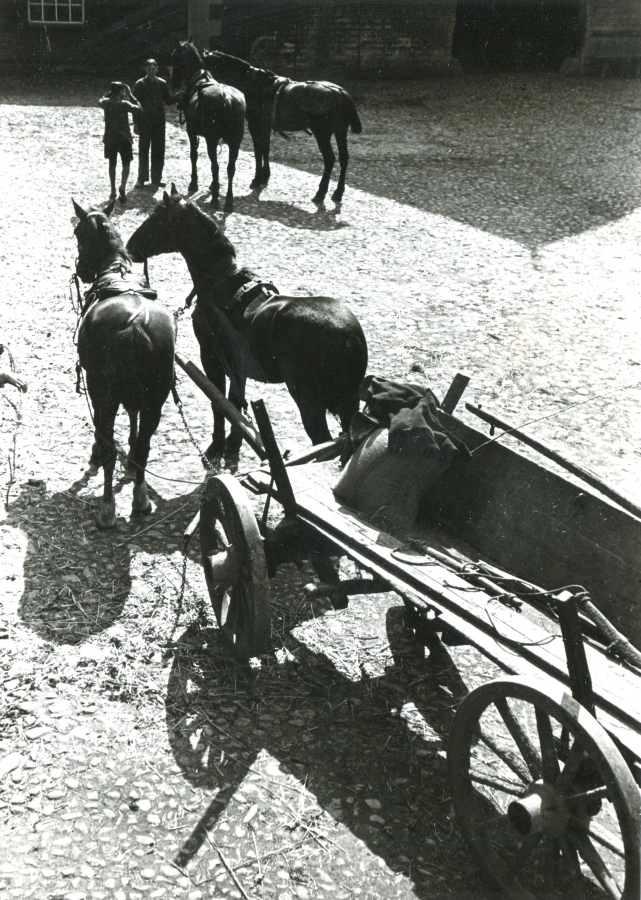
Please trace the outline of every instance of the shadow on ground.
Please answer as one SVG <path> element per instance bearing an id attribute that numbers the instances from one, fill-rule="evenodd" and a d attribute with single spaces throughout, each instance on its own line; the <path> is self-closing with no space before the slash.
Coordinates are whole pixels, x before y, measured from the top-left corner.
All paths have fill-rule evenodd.
<path id="1" fill-rule="evenodd" d="M 260 669 L 242 665 L 232 659 L 217 630 L 189 627 L 175 648 L 166 701 L 169 739 L 177 762 L 192 784 L 215 795 L 195 829 L 183 843 L 174 862 L 186 868 L 204 844 L 262 750 L 280 762 L 280 772 L 293 774 L 316 797 L 318 804 L 387 863 L 394 872 L 408 874 L 406 860 L 426 857 L 427 863 L 414 877 L 416 896 L 435 900 L 443 889 L 443 871 L 460 873 L 448 887 L 448 897 L 489 897 L 492 893 L 479 882 L 466 850 L 452 824 L 441 749 L 455 707 L 468 692 L 445 648 L 435 649 L 425 660 L 425 651 L 405 626 L 402 606 L 388 610 L 387 629 L 394 661 L 382 677 L 351 680 L 341 675 L 329 661 L 290 636 L 286 638 L 287 651 L 263 656 Z M 302 811 L 302 803 L 288 806 L 291 842 L 304 838 L 314 819 Z M 402 705 L 411 700 L 427 721 L 431 737 L 424 739 L 399 715 Z M 264 810 L 267 831 L 284 811 L 279 809 L 277 788 L 271 785 L 274 799 Z M 225 841 L 225 832 L 216 831 L 216 841 Z M 377 797 L 370 806 L 364 800 Z"/>
<path id="2" fill-rule="evenodd" d="M 131 591 L 130 563 L 134 552 L 144 551 L 150 554 L 168 552 L 168 542 L 177 538 L 198 509 L 201 488 L 167 501 L 149 486 L 149 494 L 156 508 L 151 516 L 126 521 L 121 518 L 116 528 L 107 532 L 101 531 L 95 525 L 96 502 L 80 494 L 90 479 L 85 475 L 66 490 L 49 494 L 44 483 L 25 484 L 8 509 L 7 523 L 21 530 L 29 539 L 24 564 L 24 588 L 17 610 L 24 624 L 46 641 L 56 644 L 79 644 L 92 635 L 100 634 L 118 620 Z M 122 477 L 114 486 L 118 494 L 127 483 Z"/>

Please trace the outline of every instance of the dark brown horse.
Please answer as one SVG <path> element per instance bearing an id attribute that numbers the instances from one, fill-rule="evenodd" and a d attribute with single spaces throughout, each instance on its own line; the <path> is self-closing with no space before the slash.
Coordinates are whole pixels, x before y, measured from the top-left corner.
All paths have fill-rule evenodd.
<path id="1" fill-rule="evenodd" d="M 120 404 L 127 410 L 130 422 L 128 473 L 135 478 L 132 513 L 138 515 L 149 514 L 152 508 L 147 493 L 145 474 L 151 439 L 159 424 L 162 408 L 170 390 L 174 375 L 175 328 L 173 318 L 160 303 L 154 302 L 155 294 L 142 279 L 132 273 L 132 261 L 109 218 L 115 201 L 111 202 L 103 211 L 85 210 L 73 200 L 79 221 L 75 229 L 78 246 L 77 274 L 83 282 L 93 284 L 86 296 L 78 336 L 79 361 L 86 374 L 87 389 L 92 403 L 95 438 L 90 461 L 90 471 L 95 475 L 101 465 L 104 470 L 104 491 L 97 518 L 98 527 L 107 528 L 115 524 L 115 503 L 113 493 L 113 475 L 117 454 L 114 438 L 114 423 Z"/>
<path id="2" fill-rule="evenodd" d="M 243 91 L 247 105 L 246 117 L 255 152 L 256 172 L 251 187 L 259 189 L 268 183 L 270 175 L 269 156 L 271 130 L 281 133 L 309 130 L 315 137 L 324 162 L 324 171 L 313 202 L 320 205 L 326 196 L 333 167 L 336 159 L 330 139 L 335 136 L 339 157 L 340 173 L 337 185 L 332 197 L 333 202 L 340 202 L 344 194 L 346 173 L 349 158 L 347 140 L 347 134 L 350 127 L 354 134 L 361 134 L 362 126 L 353 99 L 342 87 L 329 82 L 297 82 L 277 75 L 271 71 L 253 67 L 245 61 L 218 51 L 203 54 L 204 66 L 218 79 Z"/>
<path id="3" fill-rule="evenodd" d="M 141 261 L 161 253 L 180 252 L 187 263 L 198 298 L 193 317 L 194 330 L 200 345 L 202 364 L 209 378 L 224 393 L 226 387 L 225 376 L 230 379 L 229 398 L 240 410 L 244 404 L 246 379 L 285 384 L 298 407 L 305 430 L 314 444 L 332 439 L 326 422 L 326 410 L 336 414 L 344 431 L 359 404 L 357 390 L 367 367 L 367 344 L 361 327 L 355 316 L 338 300 L 326 297 L 281 297 L 273 286 L 262 282 L 248 270 L 236 264 L 234 248 L 217 223 L 194 204 L 181 197 L 172 184 L 172 195 L 164 194 L 163 201 L 130 238 L 127 247 L 134 260 Z M 233 430 L 225 443 L 225 419 L 214 409 L 213 441 L 206 454 L 211 459 L 223 456 L 230 465 L 237 460 L 242 436 Z"/>
<path id="4" fill-rule="evenodd" d="M 218 209 L 219 180 L 218 145 L 221 140 L 229 147 L 228 171 L 228 186 L 225 204 L 225 211 L 231 211 L 233 207 L 233 182 L 237 158 L 244 131 L 245 101 L 241 92 L 226 84 L 219 84 L 204 67 L 202 58 L 194 45 L 184 40 L 176 45 L 171 58 L 173 85 L 183 87 L 183 97 L 178 103 L 184 113 L 190 145 L 190 154 L 192 169 L 189 192 L 198 191 L 197 161 L 199 135 L 205 138 L 212 171 L 211 194 L 212 205 Z"/>

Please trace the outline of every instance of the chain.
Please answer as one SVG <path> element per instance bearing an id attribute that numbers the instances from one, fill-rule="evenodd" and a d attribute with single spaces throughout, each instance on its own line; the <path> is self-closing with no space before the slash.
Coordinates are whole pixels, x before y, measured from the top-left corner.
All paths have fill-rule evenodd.
<path id="1" fill-rule="evenodd" d="M 184 427 L 192 444 L 197 451 L 205 468 L 208 473 L 217 474 L 220 470 L 220 464 L 215 464 L 205 456 L 192 432 L 184 414 L 182 402 L 179 397 L 174 383 L 172 390 L 172 394 Z"/>

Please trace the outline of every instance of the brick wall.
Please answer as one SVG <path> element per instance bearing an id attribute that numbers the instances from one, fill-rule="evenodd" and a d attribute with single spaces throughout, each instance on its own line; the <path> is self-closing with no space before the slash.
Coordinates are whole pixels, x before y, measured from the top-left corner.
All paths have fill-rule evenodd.
<path id="1" fill-rule="evenodd" d="M 586 0 L 586 29 L 582 57 L 582 70 L 587 73 L 605 71 L 611 67 L 616 73 L 627 74 L 639 73 L 641 64 L 641 0 Z"/>
<path id="2" fill-rule="evenodd" d="M 431 70 L 447 70 L 452 66 L 451 45 L 456 13 L 456 0 L 326 0 L 314 3 L 296 2 L 273 3 L 269 13 L 264 2 L 260 9 L 250 0 L 227 0 L 221 42 L 214 45 L 248 59 L 254 64 L 299 77 L 330 77 L 334 75 L 370 76 L 381 75 L 412 76 Z"/>

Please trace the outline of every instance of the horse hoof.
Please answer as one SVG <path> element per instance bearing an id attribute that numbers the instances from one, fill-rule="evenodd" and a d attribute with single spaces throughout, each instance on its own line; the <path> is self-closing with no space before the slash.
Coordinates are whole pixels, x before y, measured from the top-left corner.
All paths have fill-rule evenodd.
<path id="1" fill-rule="evenodd" d="M 112 528 L 115 524 L 116 520 L 115 511 L 115 503 L 102 505 L 96 517 L 96 522 L 98 529 L 105 530 Z"/>
<path id="2" fill-rule="evenodd" d="M 125 481 L 129 482 L 135 479 L 137 471 L 136 467 L 132 464 L 128 462 L 124 468 L 123 476 Z"/>
<path id="3" fill-rule="evenodd" d="M 325 199 L 325 195 L 321 195 L 317 194 L 312 200 L 312 203 L 319 207 L 323 204 Z"/>
<path id="4" fill-rule="evenodd" d="M 94 477 L 98 474 L 100 466 L 90 460 L 87 471 L 87 475 L 90 477 Z"/>
<path id="5" fill-rule="evenodd" d="M 146 503 L 139 506 L 138 507 L 134 504 L 132 507 L 132 517 L 141 517 L 149 515 L 152 513 L 153 509 L 152 503 L 147 499 Z"/>
<path id="6" fill-rule="evenodd" d="M 332 194 L 331 198 L 334 203 L 341 203 L 343 196 L 343 192 L 340 192 L 336 191 Z"/>
<path id="7" fill-rule="evenodd" d="M 239 454 L 225 456 L 223 460 L 223 468 L 227 471 L 233 474 L 237 472 L 239 464 Z"/>

